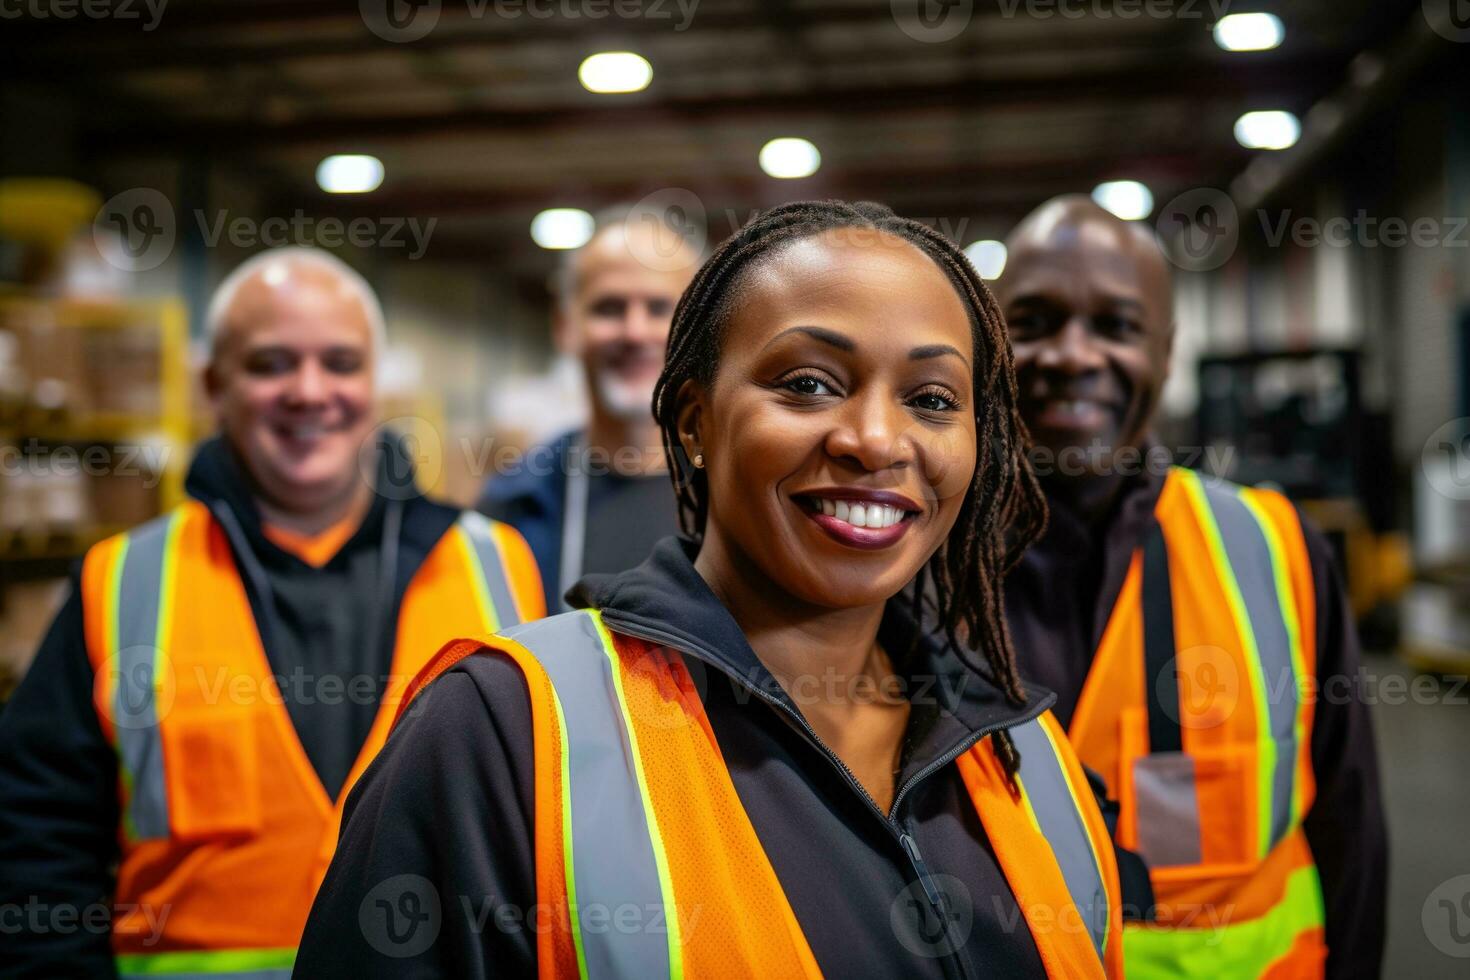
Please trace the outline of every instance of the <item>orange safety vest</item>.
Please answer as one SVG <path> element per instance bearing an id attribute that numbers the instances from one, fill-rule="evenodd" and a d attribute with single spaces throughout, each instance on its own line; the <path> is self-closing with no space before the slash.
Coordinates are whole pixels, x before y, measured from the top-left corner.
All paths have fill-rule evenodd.
<path id="1" fill-rule="evenodd" d="M 467 512 L 443 535 L 416 572 L 402 600 L 392 663 L 377 716 L 337 800 L 328 797 L 297 736 L 268 661 L 225 530 L 204 503 L 189 501 L 163 517 L 96 545 L 87 554 L 81 574 L 86 646 L 94 672 L 94 704 L 104 732 L 119 753 L 120 849 L 112 942 L 123 978 L 179 974 L 260 978 L 288 977 L 311 904 L 332 856 L 346 796 L 383 744 L 407 683 L 436 651 L 425 638 L 492 629 L 544 614 L 541 586 L 528 547 L 512 529 Z M 379 679 L 366 686 L 349 678 L 309 679 L 318 698 L 375 696 Z"/>
<path id="2" fill-rule="evenodd" d="M 1169 473 L 1155 508 L 1156 525 L 1135 552 L 1077 705 L 1069 736 L 1083 762 L 1103 776 L 1119 799 L 1118 841 L 1148 861 L 1157 905 L 1157 922 L 1128 925 L 1123 937 L 1129 977 L 1321 977 L 1324 967 L 1323 902 L 1317 872 L 1301 824 L 1315 793 L 1310 757 L 1315 677 L 1315 602 L 1313 577 L 1301 526 L 1293 506 L 1279 494 L 1215 481 L 1178 467 Z"/>
<path id="3" fill-rule="evenodd" d="M 534 742 L 537 909 L 545 911 L 536 941 L 541 978 L 815 978 L 821 973 L 778 878 L 737 795 L 690 673 L 677 652 L 608 630 L 597 610 L 582 610 L 523 625 L 491 637 L 452 642 L 415 682 L 405 699 L 405 709 L 417 691 L 466 656 L 489 650 L 506 654 L 525 675 L 531 704 Z M 958 769 L 1051 977 L 1075 980 L 1121 976 L 1121 917 L 1114 852 L 1091 789 L 1057 722 L 1048 714 L 1010 729 L 1022 761 L 1014 792 L 986 738 L 957 759 Z"/>

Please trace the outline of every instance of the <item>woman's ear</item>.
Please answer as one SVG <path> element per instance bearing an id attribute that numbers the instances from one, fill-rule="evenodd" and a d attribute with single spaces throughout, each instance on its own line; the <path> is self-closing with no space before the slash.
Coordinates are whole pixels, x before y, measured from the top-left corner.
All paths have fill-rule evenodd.
<path id="1" fill-rule="evenodd" d="M 706 453 L 703 437 L 703 419 L 707 396 L 705 386 L 692 378 L 683 382 L 676 395 L 676 405 L 675 426 L 677 435 L 686 458 L 692 461 L 696 456 Z"/>

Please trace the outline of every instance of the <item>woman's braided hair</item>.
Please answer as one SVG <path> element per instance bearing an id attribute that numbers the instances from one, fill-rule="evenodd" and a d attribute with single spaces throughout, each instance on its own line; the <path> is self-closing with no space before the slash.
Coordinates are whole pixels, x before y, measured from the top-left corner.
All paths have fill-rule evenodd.
<path id="1" fill-rule="evenodd" d="M 990 677 L 1016 705 L 1025 701 L 1004 616 L 1001 580 L 1044 527 L 1046 516 L 1044 499 L 1025 457 L 1026 433 L 1017 408 L 1017 392 L 1007 331 L 999 307 L 965 256 L 952 242 L 920 222 L 899 217 L 884 205 L 868 202 L 816 201 L 786 204 L 766 212 L 722 244 L 698 272 L 678 304 L 673 317 L 665 365 L 655 390 L 653 412 L 663 431 L 665 452 L 678 500 L 681 528 L 694 539 L 702 538 L 708 510 L 705 472 L 690 465 L 677 435 L 678 393 L 689 379 L 710 386 L 717 372 L 723 337 L 745 273 L 789 244 L 835 228 L 891 233 L 919 248 L 944 271 L 970 310 L 975 366 L 974 396 L 979 452 L 976 470 L 951 533 L 917 577 L 912 591 L 916 621 L 923 623 L 925 601 L 932 603 L 938 621 L 954 648 L 970 667 Z M 962 650 L 980 652 L 985 666 L 971 662 Z"/>

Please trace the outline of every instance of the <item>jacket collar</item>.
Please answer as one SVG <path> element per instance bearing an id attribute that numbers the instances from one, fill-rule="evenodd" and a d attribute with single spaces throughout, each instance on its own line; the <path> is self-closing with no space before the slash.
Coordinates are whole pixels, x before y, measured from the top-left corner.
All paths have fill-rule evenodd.
<path id="1" fill-rule="evenodd" d="M 669 537 L 660 541 L 644 563 L 623 573 L 586 576 L 567 593 L 574 608 L 597 607 L 610 629 L 677 648 L 800 713 L 798 708 L 752 650 L 737 623 L 694 567 L 698 544 L 684 537 Z M 918 645 L 902 665 L 909 695 L 916 707 L 933 707 L 934 723 L 924 741 L 971 735 L 976 731 L 1010 727 L 1033 718 L 1056 700 L 1049 690 L 1026 684 L 1027 703 L 1018 707 L 1009 703 L 993 682 L 967 667 L 934 631 L 917 628 L 903 595 L 889 602 L 879 633 L 887 649 L 907 652 L 918 630 Z"/>
<path id="2" fill-rule="evenodd" d="M 414 482 L 414 465 L 397 435 L 386 430 L 379 435 L 374 488 L 392 488 L 376 494 L 357 531 L 338 553 L 342 557 L 354 550 L 379 542 L 388 524 L 387 511 L 391 508 L 401 512 L 392 522 L 401 527 L 401 558 L 408 562 L 407 572 L 416 568 L 458 516 L 458 511 L 428 501 Z M 302 560 L 275 545 L 263 532 L 252 480 L 237 453 L 223 436 L 214 436 L 203 442 L 197 450 L 186 477 L 185 492 L 208 507 L 217 516 L 227 510 L 241 530 L 244 540 L 235 544 L 247 546 L 252 554 L 268 567 L 284 567 L 298 565 Z"/>

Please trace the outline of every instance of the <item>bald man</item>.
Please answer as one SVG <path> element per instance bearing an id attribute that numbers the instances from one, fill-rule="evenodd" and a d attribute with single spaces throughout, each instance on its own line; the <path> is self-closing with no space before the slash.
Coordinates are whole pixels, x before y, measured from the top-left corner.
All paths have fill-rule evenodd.
<path id="1" fill-rule="evenodd" d="M 568 433 L 529 451 L 521 466 L 493 475 L 478 506 L 483 513 L 516 527 L 526 538 L 543 573 L 548 609 L 565 609 L 564 594 L 584 573 L 616 573 L 641 563 L 659 538 L 678 533 L 676 503 L 665 467 L 660 432 L 652 413 L 653 390 L 662 368 L 673 311 L 698 266 L 699 255 L 683 236 L 649 214 L 623 211 L 603 216 L 591 241 L 568 256 L 558 272 L 552 327 L 557 348 L 580 359 L 590 397 L 590 416 L 586 429 Z"/>
<path id="2" fill-rule="evenodd" d="M 1051 504 L 1050 527 L 1006 581 L 1007 617 L 1024 673 L 1059 694 L 1055 709 L 1085 764 L 1105 778 L 1117 810 L 1118 842 L 1147 860 L 1156 902 L 1152 923 L 1124 929 L 1128 977 L 1376 977 L 1384 940 L 1386 845 L 1373 736 L 1361 693 L 1355 627 L 1329 547 L 1283 497 L 1170 466 L 1171 454 L 1151 438 L 1151 426 L 1168 373 L 1174 334 L 1171 271 L 1148 228 L 1116 218 L 1084 197 L 1067 196 L 1043 204 L 1013 231 L 997 294 L 1010 328 L 1021 409 L 1034 443 L 1032 459 Z"/>
<path id="3" fill-rule="evenodd" d="M 443 641 L 467 631 L 481 633 L 544 614 L 541 585 L 528 549 L 513 529 L 426 500 L 413 484 L 411 463 L 395 436 L 378 428 L 375 371 L 383 347 L 383 316 L 371 288 L 344 263 L 314 249 L 283 249 L 252 258 L 224 281 L 210 305 L 206 385 L 221 431 L 198 449 L 187 477 L 188 501 L 165 516 L 90 548 L 63 607 L 0 724 L 0 921 L 5 976 L 289 976 L 301 930 L 334 846 L 344 798 L 384 741 L 402 690 Z"/>

